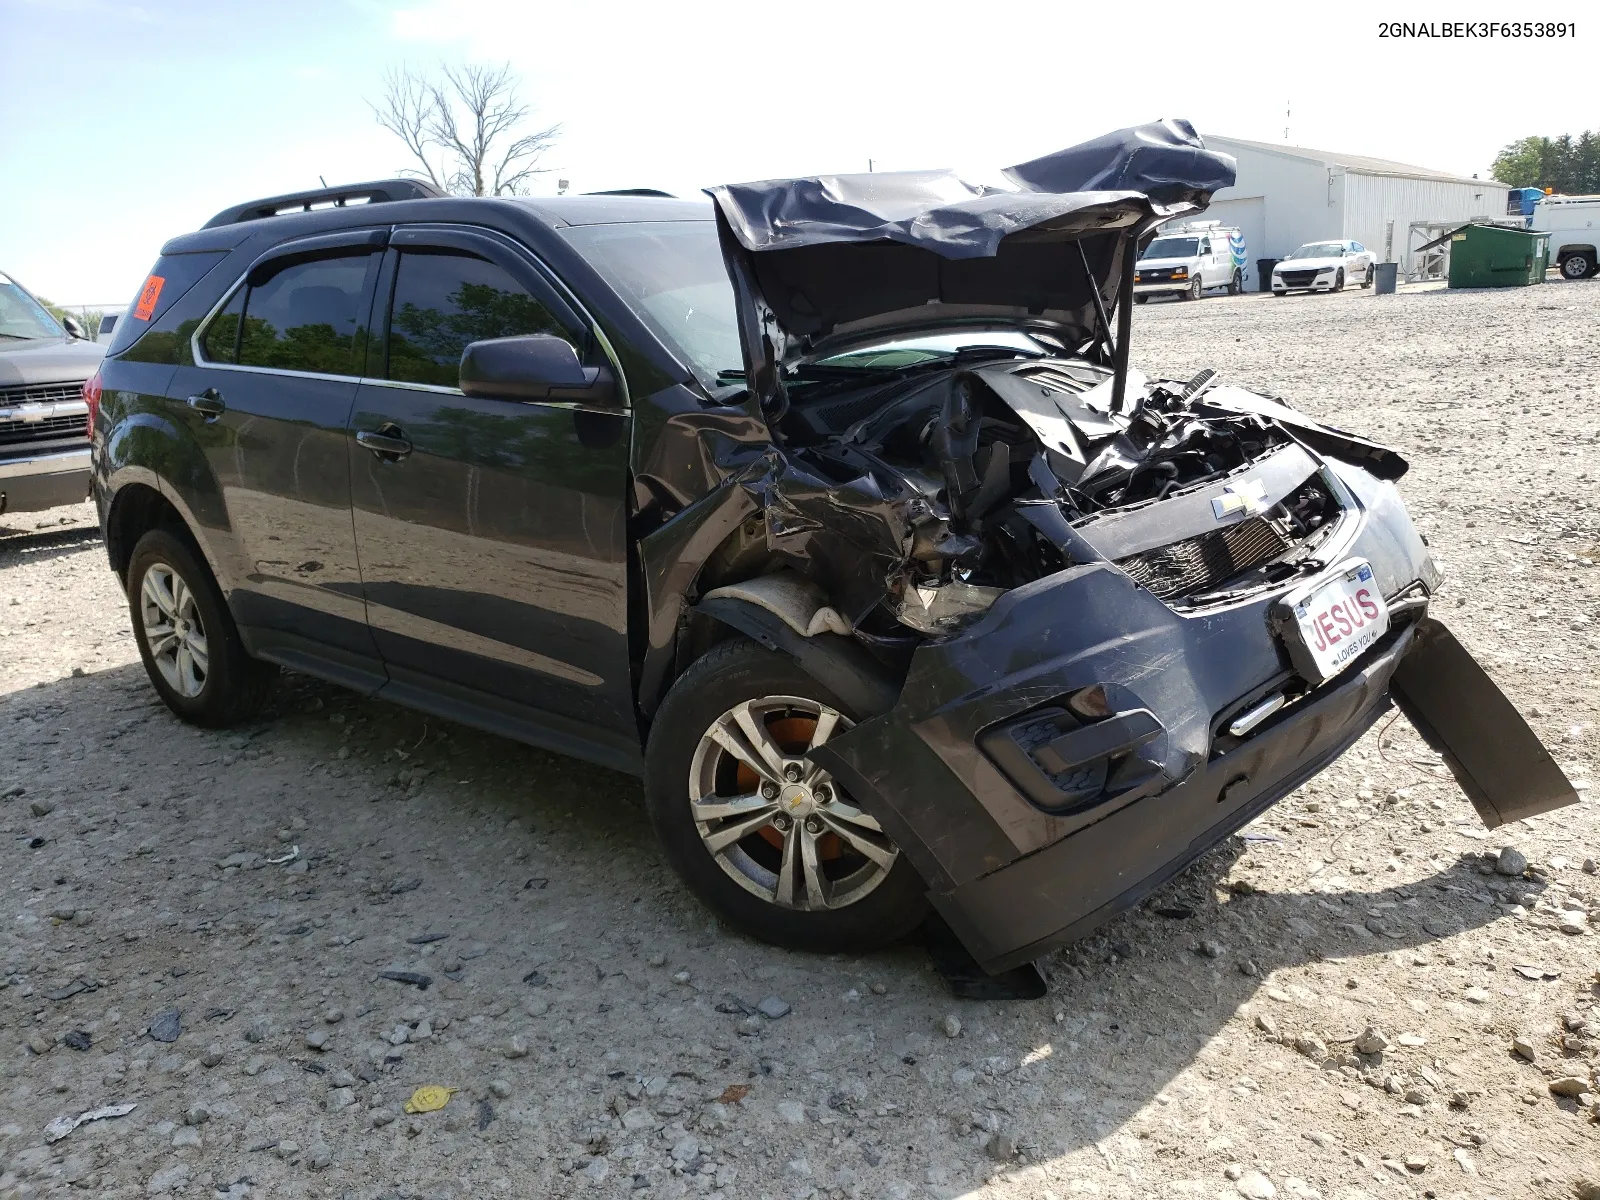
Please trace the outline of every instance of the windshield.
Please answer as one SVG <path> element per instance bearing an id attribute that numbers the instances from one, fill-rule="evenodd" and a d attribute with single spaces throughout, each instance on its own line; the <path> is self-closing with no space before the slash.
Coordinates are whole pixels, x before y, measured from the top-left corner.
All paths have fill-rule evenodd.
<path id="1" fill-rule="evenodd" d="M 0 275 L 0 338 L 16 340 L 58 339 L 63 336 L 63 331 L 46 310 L 25 291 L 4 275 Z"/>
<path id="2" fill-rule="evenodd" d="M 1197 256 L 1199 241 L 1196 237 L 1162 237 L 1153 241 L 1141 255 L 1141 259 L 1184 258 Z"/>
<path id="3" fill-rule="evenodd" d="M 700 221 L 620 223 L 571 227 L 561 230 L 618 293 L 627 300 L 653 333 L 684 360 L 708 387 L 716 385 L 718 375 L 743 374 L 743 359 L 735 318 L 735 301 L 712 220 Z"/>
<path id="4" fill-rule="evenodd" d="M 1288 259 L 1320 258 L 1339 257 L 1343 254 L 1343 247 L 1341 243 L 1312 243 L 1301 246 L 1289 255 Z"/>

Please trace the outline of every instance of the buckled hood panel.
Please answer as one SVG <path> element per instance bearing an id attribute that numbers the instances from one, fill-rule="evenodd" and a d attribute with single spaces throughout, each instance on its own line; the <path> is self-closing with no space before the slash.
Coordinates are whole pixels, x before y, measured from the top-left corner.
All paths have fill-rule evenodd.
<path id="1" fill-rule="evenodd" d="M 1207 149 L 1187 122 L 1173 120 L 1127 129 L 1005 170 L 1015 192 L 971 183 L 946 170 L 826 176 L 726 185 L 708 189 L 717 206 L 719 231 L 737 296 L 750 378 L 759 390 L 767 367 L 888 331 L 926 329 L 962 323 L 1011 323 L 1049 330 L 1074 348 L 1092 336 L 1096 317 L 1091 289 L 1098 289 L 1108 311 L 1115 303 L 1129 234 L 1141 235 L 1167 219 L 1203 211 L 1213 191 L 1234 181 L 1234 161 Z"/>

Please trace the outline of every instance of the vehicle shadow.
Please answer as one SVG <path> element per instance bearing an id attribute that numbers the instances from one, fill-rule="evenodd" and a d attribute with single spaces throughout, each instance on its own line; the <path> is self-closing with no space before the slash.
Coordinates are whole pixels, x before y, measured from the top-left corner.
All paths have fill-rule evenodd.
<path id="1" fill-rule="evenodd" d="M 1310 1086 L 1287 1072 L 1316 1070 L 1291 1044 L 1303 1031 L 1344 1055 L 1376 1007 L 1412 1004 L 1418 1033 L 1449 1022 L 1427 972 L 1446 969 L 1431 945 L 1494 920 L 1470 860 L 1400 865 L 1387 886 L 1296 878 L 1303 850 L 1287 842 L 1231 839 L 1137 909 L 1045 961 L 1050 993 L 1041 1000 L 989 1003 L 952 1001 L 916 945 L 864 956 L 793 955 L 723 930 L 667 870 L 643 815 L 639 782 L 297 676 L 287 676 L 272 712 L 240 729 L 213 733 L 179 724 L 155 699 L 137 663 L 0 695 L 0 758 L 33 795 L 77 796 L 62 812 L 30 819 L 7 800 L 18 834 L 44 839 L 0 887 L 11 899 L 92 873 L 93 908 L 126 911 L 141 940 L 119 946 L 104 973 L 129 975 L 133 956 L 188 955 L 186 1011 L 235 1007 L 239 979 L 272 996 L 276 974 L 290 969 L 370 987 L 373 970 L 411 955 L 439 979 L 427 1003 L 502 1013 L 534 996 L 566 1016 L 547 1036 L 601 1041 L 619 1070 L 703 1080 L 675 1118 L 716 1136 L 707 1095 L 748 1079 L 750 1121 L 783 1129 L 774 1106 L 792 1100 L 828 1118 L 825 1127 L 791 1128 L 818 1173 L 851 1171 L 864 1180 L 944 1171 L 954 1194 L 999 1172 L 1040 1171 L 1036 1184 L 1160 1157 L 1231 1160 L 1243 1151 L 1206 1148 L 1238 1088 Z M 232 910 L 207 914 L 207 942 L 195 943 L 183 925 L 152 929 L 138 913 L 190 909 L 198 882 L 221 878 Z M 291 829 L 312 870 L 290 880 L 276 870 L 220 872 L 228 853 L 273 850 L 277 829 Z M 406 938 L 427 929 L 486 945 L 458 986 Z M 551 1096 L 586 1087 L 594 1059 L 565 1053 L 539 1060 Z M 1262 1043 L 1256 1083 L 1226 1077 L 1212 1060 L 1243 1037 Z M 295 903 L 364 939 L 355 964 L 336 938 L 292 939 L 307 930 Z M 784 1021 L 759 1022 L 740 1006 L 780 994 L 796 1011 Z M 1236 1018 L 1246 1004 L 1271 1012 L 1288 1046 Z M 982 1149 L 998 1131 L 1020 1146 L 1020 1157 L 998 1166 Z M 70 726 L 82 757 L 54 757 L 51 729 Z M 92 830 L 110 819 L 123 850 L 106 857 Z M 1345 960 L 1364 958 L 1360 988 L 1347 987 Z M 960 1036 L 940 1033 L 940 1019 L 955 1012 Z M 1336 1084 L 1387 1103 L 1351 1078 Z M 598 1097 L 586 1120 L 610 1121 Z M 247 939 L 221 935 L 242 920 Z M 98 936 L 122 931 L 107 915 Z"/>
<path id="2" fill-rule="evenodd" d="M 92 525 L 58 526 L 40 530 L 33 529 L 27 530 L 0 524 L 0 569 L 23 562 L 38 562 L 49 561 L 101 545 L 101 536 L 98 527 Z"/>

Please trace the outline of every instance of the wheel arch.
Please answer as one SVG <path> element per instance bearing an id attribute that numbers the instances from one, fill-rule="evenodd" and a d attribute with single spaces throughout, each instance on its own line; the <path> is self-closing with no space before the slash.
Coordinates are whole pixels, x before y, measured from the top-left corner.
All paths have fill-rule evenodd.
<path id="1" fill-rule="evenodd" d="M 703 600 L 693 608 L 693 613 L 750 638 L 771 650 L 786 654 L 808 675 L 842 699 L 862 720 L 890 711 L 898 698 L 904 680 L 899 681 L 857 643 L 837 634 L 823 632 L 808 637 L 797 632 L 772 609 L 745 599 L 717 595 Z"/>
<path id="2" fill-rule="evenodd" d="M 182 515 L 169 498 L 150 482 L 137 481 L 127 483 L 115 492 L 108 507 L 104 533 L 108 557 L 112 570 L 126 584 L 128 567 L 135 547 L 145 533 L 154 528 L 169 528 L 199 549 L 198 544 Z"/>

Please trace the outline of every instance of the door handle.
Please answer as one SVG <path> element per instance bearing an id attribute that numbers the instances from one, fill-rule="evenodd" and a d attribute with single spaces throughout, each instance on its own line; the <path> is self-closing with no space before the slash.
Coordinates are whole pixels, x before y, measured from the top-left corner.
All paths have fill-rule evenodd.
<path id="1" fill-rule="evenodd" d="M 393 423 L 386 423 L 375 431 L 358 431 L 355 436 L 358 444 L 371 451 L 381 460 L 393 462 L 410 454 L 413 448 L 412 443 L 405 437 L 402 429 Z"/>
<path id="2" fill-rule="evenodd" d="M 202 392 L 188 397 L 186 402 L 189 407 L 203 415 L 208 421 L 213 420 L 221 415 L 227 410 L 220 393 L 214 388 L 207 388 Z"/>

